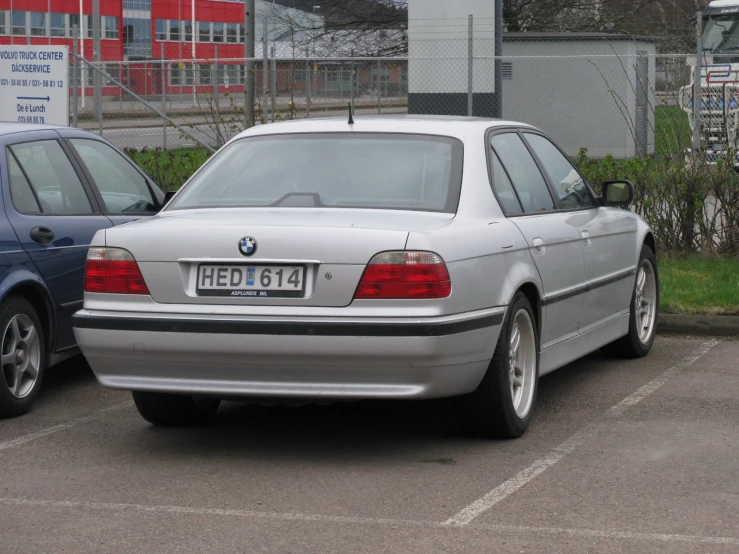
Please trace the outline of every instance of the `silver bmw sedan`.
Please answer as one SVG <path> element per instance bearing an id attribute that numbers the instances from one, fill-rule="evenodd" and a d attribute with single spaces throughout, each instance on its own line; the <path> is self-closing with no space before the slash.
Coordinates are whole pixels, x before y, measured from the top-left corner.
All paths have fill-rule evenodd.
<path id="1" fill-rule="evenodd" d="M 86 265 L 84 308 L 73 317 L 76 337 L 101 385 L 131 391 L 140 414 L 154 425 L 200 424 L 214 415 L 222 399 L 266 397 L 313 400 L 378 398 L 399 399 L 457 397 L 460 418 L 468 431 L 482 436 L 517 437 L 528 427 L 536 401 L 538 378 L 598 348 L 613 356 L 646 356 L 654 340 L 659 295 L 654 233 L 640 217 L 625 209 L 634 195 L 629 181 L 607 181 L 598 197 L 570 161 L 545 134 L 525 124 L 497 120 L 408 116 L 319 119 L 263 125 L 240 134 L 209 160 L 155 217 L 96 233 Z"/>

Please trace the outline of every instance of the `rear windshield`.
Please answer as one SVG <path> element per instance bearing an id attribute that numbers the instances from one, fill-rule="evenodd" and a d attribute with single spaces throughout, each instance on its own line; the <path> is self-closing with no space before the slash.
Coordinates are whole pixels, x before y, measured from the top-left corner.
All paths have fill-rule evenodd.
<path id="1" fill-rule="evenodd" d="M 240 139 L 225 147 L 208 162 L 171 203 L 167 210 L 220 207 L 267 207 L 294 208 L 316 207 L 412 210 L 455 213 L 458 202 L 462 175 L 462 143 L 456 139 L 426 135 L 330 133 L 332 134 L 313 134 L 277 135 Z"/>

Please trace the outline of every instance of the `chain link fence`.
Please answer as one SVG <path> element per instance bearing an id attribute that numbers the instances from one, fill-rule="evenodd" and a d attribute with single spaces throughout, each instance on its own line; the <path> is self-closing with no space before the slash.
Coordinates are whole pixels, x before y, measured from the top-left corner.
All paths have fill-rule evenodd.
<path id="1" fill-rule="evenodd" d="M 500 68 L 503 118 L 533 124 L 553 136 L 594 185 L 608 179 L 630 178 L 639 192 L 632 208 L 644 216 L 658 235 L 660 243 L 671 250 L 733 252 L 739 250 L 739 185 L 734 169 L 698 164 L 689 155 L 693 101 L 691 55 L 659 53 L 654 41 L 624 37 L 617 38 L 583 34 L 544 39 L 510 33 L 504 42 L 504 55 L 496 59 L 492 44 L 458 39 L 417 41 L 404 56 L 322 56 L 289 43 L 258 49 L 255 59 L 229 57 L 158 59 L 92 62 L 78 60 L 72 66 L 72 112 L 76 126 L 98 132 L 128 152 L 164 189 L 176 189 L 217 148 L 252 124 L 262 125 L 283 120 L 347 115 L 351 104 L 356 118 L 378 114 L 433 114 L 490 116 L 496 101 L 495 68 Z M 731 139 L 739 127 L 739 101 L 735 83 L 724 83 L 703 91 L 703 115 L 716 130 L 725 130 Z M 255 86 L 254 122 L 249 120 L 244 88 L 250 70 Z M 93 74 L 102 75 L 96 98 Z"/>
<path id="2" fill-rule="evenodd" d="M 204 59 L 158 59 L 92 62 L 74 59 L 70 69 L 72 125 L 101 133 L 122 148 L 179 148 L 203 143 L 216 148 L 249 125 L 244 89 L 248 71 L 254 71 L 256 125 L 288 119 L 345 115 L 351 103 L 356 116 L 375 114 L 431 114 L 493 116 L 496 60 L 491 39 L 449 39 L 417 40 L 409 45 L 407 57 L 319 56 L 295 44 L 283 43 L 258 48 L 255 59 L 215 57 Z M 563 36 L 556 39 L 538 40 L 511 33 L 504 41 L 505 55 L 499 59 L 502 78 L 502 117 L 532 124 L 551 134 L 573 157 L 586 148 L 590 156 L 624 158 L 654 154 L 680 155 L 690 145 L 689 114 L 693 95 L 688 88 L 691 78 L 688 55 L 680 54 L 657 54 L 654 43 L 644 39 Z M 101 74 L 98 111 L 95 97 L 95 73 Z M 730 105 L 734 96 L 722 88 L 720 93 Z"/>

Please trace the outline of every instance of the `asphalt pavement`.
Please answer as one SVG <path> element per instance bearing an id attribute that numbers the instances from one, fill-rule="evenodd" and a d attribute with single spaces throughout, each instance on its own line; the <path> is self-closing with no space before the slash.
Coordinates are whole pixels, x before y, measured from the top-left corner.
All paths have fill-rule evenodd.
<path id="1" fill-rule="evenodd" d="M 74 552 L 279 552 L 283 553 L 368 552 L 567 552 L 739 552 L 739 341 L 668 336 L 658 337 L 651 355 L 641 360 L 610 360 L 596 353 L 541 379 L 538 409 L 530 431 L 521 439 L 508 441 L 475 440 L 460 433 L 449 401 L 356 403 L 300 406 L 223 405 L 213 425 L 191 429 L 155 429 L 138 416 L 128 393 L 100 388 L 83 360 L 77 359 L 49 371 L 36 409 L 22 418 L 0 421 L 0 549 L 1 553 Z"/>

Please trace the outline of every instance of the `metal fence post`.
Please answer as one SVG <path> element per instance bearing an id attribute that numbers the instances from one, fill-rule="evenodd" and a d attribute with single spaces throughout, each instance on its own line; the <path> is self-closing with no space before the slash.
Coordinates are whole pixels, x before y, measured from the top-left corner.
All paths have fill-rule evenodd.
<path id="1" fill-rule="evenodd" d="M 164 43 L 160 43 L 161 61 L 161 78 L 162 100 L 162 113 L 166 116 L 167 105 L 166 100 L 166 71 L 165 58 Z M 167 150 L 167 121 L 166 117 L 163 117 L 163 149 Z"/>
<path id="2" fill-rule="evenodd" d="M 268 69 L 268 22 L 266 17 L 263 22 L 263 48 L 262 87 L 262 106 L 261 111 L 262 119 L 266 122 L 267 97 Z"/>
<path id="3" fill-rule="evenodd" d="M 245 47 L 245 77 L 244 81 L 245 87 L 245 105 L 246 127 L 250 127 L 256 124 L 255 111 L 255 75 L 254 71 L 255 67 L 254 61 L 255 53 L 255 19 L 256 13 L 255 4 L 255 0 L 245 0 L 245 35 L 244 39 Z"/>
<path id="4" fill-rule="evenodd" d="M 701 81 L 701 71 L 702 43 L 701 36 L 702 12 L 698 11 L 696 21 L 696 61 L 694 69 L 693 109 L 693 116 L 694 124 L 692 140 L 693 155 L 698 155 L 701 148 L 701 104 L 702 100 Z"/>
<path id="5" fill-rule="evenodd" d="M 102 69 L 101 60 L 101 47 L 100 42 L 101 38 L 100 19 L 100 0 L 93 0 L 93 49 L 94 53 L 93 57 L 98 69 Z M 96 71 L 93 77 L 95 103 L 95 112 L 98 123 L 99 136 L 103 136 L 103 118 L 102 95 L 102 83 L 101 74 Z"/>
<path id="6" fill-rule="evenodd" d="M 473 44 L 473 15 L 469 15 L 468 32 L 468 101 L 467 114 L 470 118 L 473 114 L 473 71 L 474 67 L 473 58 L 474 49 Z"/>
<path id="7" fill-rule="evenodd" d="M 305 78 L 306 88 L 306 118 L 310 118 L 311 91 L 312 73 L 311 63 L 309 57 L 310 51 L 310 47 L 306 47 L 306 74 Z"/>
<path id="8" fill-rule="evenodd" d="M 72 123 L 72 127 L 77 127 L 78 123 L 78 78 L 77 74 L 78 66 L 78 46 L 77 35 L 78 29 L 75 25 L 73 29 L 73 42 L 72 71 L 72 79 L 70 80 L 72 85 L 72 112 L 73 116 Z"/>
<path id="9" fill-rule="evenodd" d="M 377 113 L 380 114 L 381 112 L 381 98 L 382 92 L 381 79 L 382 75 L 381 67 L 381 63 L 379 60 L 377 63 L 377 75 L 376 82 L 378 91 L 377 94 Z M 384 78 L 382 80 L 384 83 Z"/>
<path id="10" fill-rule="evenodd" d="M 218 46 L 217 43 L 214 47 L 214 71 L 210 72 L 215 74 L 215 80 L 213 80 L 213 76 L 211 73 L 211 81 L 214 92 L 214 104 L 216 115 L 216 125 L 219 129 L 221 120 L 220 115 L 220 92 L 219 79 L 220 75 Z"/>
<path id="11" fill-rule="evenodd" d="M 502 6 L 503 0 L 495 0 L 495 22 L 494 32 L 495 38 L 494 53 L 496 57 L 494 66 L 495 76 L 495 81 L 494 110 L 493 115 L 497 118 L 502 118 L 503 96 L 502 60 L 503 50 L 503 11 Z"/>
<path id="12" fill-rule="evenodd" d="M 350 102 L 352 114 L 354 113 L 355 101 L 355 69 L 354 56 L 354 52 L 352 49 L 351 54 L 352 58 L 350 66 Z"/>
<path id="13" fill-rule="evenodd" d="M 271 119 L 273 123 L 276 119 L 277 105 L 277 69 L 276 52 L 276 48 L 273 43 L 271 50 L 272 58 L 272 80 L 271 87 L 272 115 Z"/>

